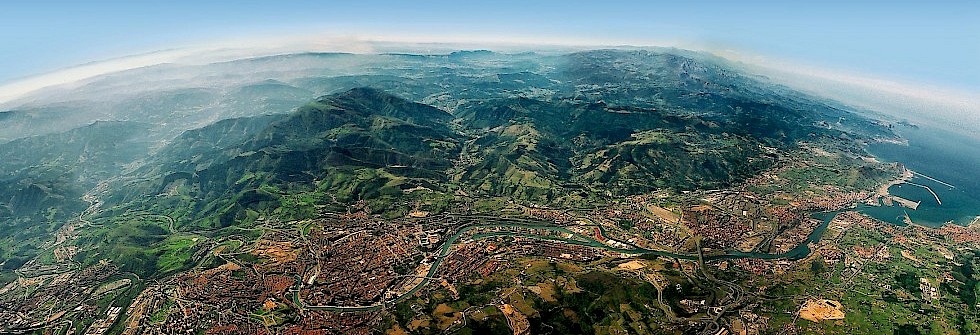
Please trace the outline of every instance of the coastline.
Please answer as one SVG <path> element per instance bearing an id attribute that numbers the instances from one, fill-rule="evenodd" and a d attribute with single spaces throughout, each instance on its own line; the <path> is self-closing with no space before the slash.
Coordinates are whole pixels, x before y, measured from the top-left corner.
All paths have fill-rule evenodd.
<path id="1" fill-rule="evenodd" d="M 893 186 L 902 184 L 907 182 L 913 178 L 915 173 L 913 171 L 903 167 L 903 174 L 898 178 L 894 180 L 888 182 L 881 186 L 877 191 L 877 195 L 882 196 L 890 196 L 888 189 Z"/>
<path id="2" fill-rule="evenodd" d="M 878 184 L 875 195 L 859 206 L 867 214 L 886 222 L 901 224 L 905 216 L 903 209 L 911 209 L 907 206 L 897 207 L 890 197 L 897 196 L 914 201 L 921 201 L 920 205 L 907 213 L 915 223 L 938 228 L 952 223 L 958 226 L 980 225 L 980 221 L 975 219 L 980 213 L 980 197 L 972 191 L 980 187 L 980 180 L 976 179 L 975 171 L 964 167 L 980 163 L 980 143 L 974 138 L 967 138 L 938 127 L 922 126 L 921 128 L 895 127 L 895 133 L 900 139 L 869 141 L 865 151 L 880 163 L 887 164 L 902 163 L 906 170 L 897 169 L 893 171 L 895 180 Z M 887 188 L 899 184 L 909 171 L 915 176 L 906 182 L 910 187 L 901 186 L 885 192 Z M 891 208 L 881 201 L 892 202 Z"/>
<path id="3" fill-rule="evenodd" d="M 902 175 L 881 185 L 876 191 L 872 197 L 868 198 L 865 204 L 872 206 L 879 206 L 883 205 L 888 206 L 893 206 L 893 200 L 897 200 L 898 204 L 914 209 L 916 208 L 907 206 L 906 203 L 911 201 L 897 197 L 889 193 L 890 187 L 903 184 L 909 182 L 915 175 L 914 171 L 903 168 L 903 172 Z"/>

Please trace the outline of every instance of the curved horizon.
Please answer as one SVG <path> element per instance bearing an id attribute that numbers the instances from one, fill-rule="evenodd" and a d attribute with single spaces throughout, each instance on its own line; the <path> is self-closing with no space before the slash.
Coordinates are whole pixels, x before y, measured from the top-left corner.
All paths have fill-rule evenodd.
<path id="1" fill-rule="evenodd" d="M 623 1 L 613 5 L 581 1 L 544 0 L 531 3 L 507 0 L 490 3 L 463 3 L 441 0 L 418 3 L 366 0 L 353 3 L 294 0 L 275 2 L 196 2 L 181 0 L 159 3 L 114 1 L 79 2 L 56 0 L 0 4 L 0 62 L 9 66 L 0 69 L 0 87 L 24 82 L 125 56 L 143 55 L 163 50 L 199 49 L 225 45 L 286 42 L 320 36 L 351 40 L 401 39 L 419 41 L 491 42 L 545 44 L 667 46 L 704 51 L 750 63 L 776 63 L 835 73 L 899 83 L 909 87 L 977 96 L 980 91 L 980 36 L 980 25 L 975 19 L 980 13 L 980 7 L 967 1 L 952 0 L 928 2 L 861 0 L 842 2 L 775 2 L 764 0 L 733 2 L 712 0 L 693 2 Z"/>
<path id="2" fill-rule="evenodd" d="M 980 93 L 960 89 L 909 83 L 865 74 L 844 72 L 732 49 L 716 50 L 709 47 L 675 41 L 670 45 L 653 42 L 614 41 L 605 43 L 595 40 L 460 36 L 401 36 L 387 34 L 383 35 L 319 35 L 278 38 L 233 39 L 217 42 L 146 52 L 77 65 L 0 84 L 0 107 L 9 109 L 29 102 L 32 96 L 60 88 L 69 88 L 95 78 L 125 71 L 171 63 L 178 64 L 206 64 L 268 56 L 309 52 L 339 52 L 369 54 L 397 52 L 438 54 L 459 50 L 486 49 L 497 52 L 552 51 L 569 51 L 602 48 L 671 48 L 709 54 L 740 64 L 755 74 L 765 75 L 776 82 L 817 95 L 896 116 L 906 116 L 922 109 L 937 110 L 939 119 L 946 120 L 953 118 L 965 120 L 967 129 L 980 129 L 980 99 L 975 98 Z M 840 84 L 861 91 L 858 97 L 841 96 Z"/>

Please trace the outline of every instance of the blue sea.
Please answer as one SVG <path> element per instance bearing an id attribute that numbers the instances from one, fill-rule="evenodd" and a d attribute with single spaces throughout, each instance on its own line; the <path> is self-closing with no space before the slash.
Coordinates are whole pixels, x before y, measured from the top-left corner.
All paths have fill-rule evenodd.
<path id="1" fill-rule="evenodd" d="M 932 126 L 920 126 L 918 127 L 903 127 L 896 132 L 908 140 L 908 145 L 885 143 L 874 144 L 869 147 L 870 152 L 883 161 L 900 162 L 913 171 L 954 186 L 950 187 L 930 179 L 917 175 L 911 181 L 931 188 L 939 197 L 942 203 L 937 202 L 934 196 L 927 190 L 921 187 L 908 184 L 892 186 L 889 190 L 891 194 L 914 201 L 922 201 L 916 211 L 896 205 L 876 207 L 861 205 L 859 211 L 884 221 L 902 225 L 906 212 L 915 224 L 937 227 L 949 222 L 961 225 L 969 225 L 980 213 L 980 139 L 945 130 Z"/>

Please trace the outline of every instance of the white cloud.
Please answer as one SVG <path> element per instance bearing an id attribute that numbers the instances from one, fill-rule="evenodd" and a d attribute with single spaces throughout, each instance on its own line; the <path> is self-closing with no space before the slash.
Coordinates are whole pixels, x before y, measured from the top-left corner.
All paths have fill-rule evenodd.
<path id="1" fill-rule="evenodd" d="M 825 69 L 728 50 L 717 53 L 724 57 L 744 64 L 749 70 L 769 77 L 774 81 L 802 91 L 829 98 L 857 107 L 864 108 L 895 117 L 908 119 L 914 122 L 929 123 L 944 127 L 949 127 L 962 133 L 973 136 L 980 134 L 980 94 L 947 87 L 938 87 L 921 84 L 904 83 L 872 76 Z"/>
<path id="2" fill-rule="evenodd" d="M 317 35 L 289 36 L 263 36 L 225 40 L 220 43 L 211 43 L 107 60 L 78 66 L 7 83 L 0 85 L 0 105 L 27 97 L 32 93 L 49 87 L 70 85 L 101 75 L 165 63 L 199 64 L 285 53 L 314 51 L 333 52 L 374 53 L 376 44 L 385 44 L 407 48 L 416 43 L 415 51 L 444 52 L 452 47 L 463 48 L 497 48 L 503 50 L 521 50 L 545 48 L 579 48 L 603 46 L 628 45 L 627 41 L 606 41 L 574 39 L 558 37 L 494 36 L 478 36 L 446 34 L 439 36 L 403 34 L 397 35 L 373 33 L 343 34 L 326 33 Z M 648 42 L 631 44 L 637 45 L 668 45 Z"/>
<path id="3" fill-rule="evenodd" d="M 0 86 L 0 101 L 10 101 L 24 96 L 41 89 L 53 86 L 64 85 L 69 85 L 76 82 L 101 75 L 125 70 L 170 62 L 185 56 L 193 54 L 193 50 L 170 50 L 120 58 L 111 60 L 87 64 L 49 73 L 28 78 Z"/>
<path id="4" fill-rule="evenodd" d="M 33 93 L 51 87 L 67 87 L 106 74 L 165 63 L 200 64 L 276 54 L 313 51 L 365 53 L 375 53 L 378 49 L 403 48 L 416 52 L 444 52 L 454 48 L 487 48 L 505 51 L 515 51 L 533 49 L 571 50 L 589 48 L 627 45 L 668 46 L 706 51 L 747 65 L 750 69 L 796 88 L 887 113 L 897 106 L 909 114 L 921 109 L 936 109 L 955 118 L 966 118 L 967 123 L 975 123 L 980 130 L 980 99 L 968 92 L 958 92 L 945 88 L 925 87 L 858 75 L 815 68 L 728 49 L 715 49 L 710 46 L 674 41 L 624 41 L 576 39 L 557 37 L 443 35 L 439 36 L 402 34 L 398 35 L 371 33 L 348 34 L 344 33 L 295 36 L 264 36 L 227 40 L 221 43 L 193 46 L 115 59 L 83 65 L 0 85 L 0 102 L 27 102 Z"/>

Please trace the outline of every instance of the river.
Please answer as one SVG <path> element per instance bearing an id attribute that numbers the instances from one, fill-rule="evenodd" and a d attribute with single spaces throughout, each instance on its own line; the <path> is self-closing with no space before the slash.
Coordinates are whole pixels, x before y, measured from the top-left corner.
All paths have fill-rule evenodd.
<path id="1" fill-rule="evenodd" d="M 917 224 L 937 227 L 949 222 L 965 225 L 973 221 L 980 213 L 980 178 L 980 139 L 942 130 L 934 127 L 921 126 L 898 129 L 899 134 L 910 141 L 908 145 L 881 143 L 868 146 L 871 153 L 883 161 L 901 162 L 908 168 L 925 176 L 916 175 L 910 182 L 931 187 L 941 200 L 941 204 L 924 188 L 908 184 L 896 185 L 889 188 L 889 193 L 914 201 L 922 201 L 916 211 L 899 206 L 858 206 L 858 211 L 886 222 L 901 224 L 906 213 Z M 379 310 L 408 298 L 424 287 L 437 272 L 444 258 L 465 232 L 476 228 L 514 227 L 558 231 L 571 234 L 566 228 L 545 224 L 507 223 L 491 223 L 463 226 L 440 247 L 424 280 L 407 292 L 394 299 L 381 304 L 368 306 L 306 306 L 299 301 L 299 286 L 294 289 L 294 300 L 298 305 L 310 310 L 326 310 L 339 312 Z M 840 212 L 817 212 L 812 216 L 823 221 L 796 247 L 782 254 L 730 251 L 725 253 L 704 256 L 705 260 L 736 259 L 744 258 L 761 259 L 802 259 L 811 254 L 809 244 L 818 242 L 832 219 Z M 621 248 L 609 246 L 584 235 L 577 235 L 574 239 L 504 231 L 477 234 L 472 238 L 480 239 L 502 236 L 515 236 L 556 241 L 604 249 L 609 251 L 641 255 L 649 255 L 690 260 L 697 260 L 698 255 L 679 253 L 635 247 Z M 302 285 L 302 279 L 297 277 L 297 285 Z M 950 188 L 943 183 L 954 185 Z"/>
<path id="2" fill-rule="evenodd" d="M 299 298 L 299 294 L 303 281 L 301 277 L 296 276 L 297 285 L 293 290 L 293 302 L 305 309 L 341 312 L 358 312 L 379 310 L 402 301 L 412 296 L 427 285 L 432 277 L 438 272 L 438 268 L 449 253 L 453 245 L 457 244 L 464 233 L 474 229 L 485 229 L 498 227 L 515 228 L 525 228 L 537 230 L 547 230 L 573 234 L 573 239 L 507 231 L 498 231 L 474 234 L 472 238 L 476 240 L 502 236 L 515 236 L 536 239 L 555 241 L 598 248 L 610 251 L 630 254 L 649 255 L 690 260 L 697 260 L 699 255 L 672 252 L 634 247 L 628 249 L 613 247 L 602 243 L 588 236 L 576 234 L 566 228 L 549 224 L 501 223 L 486 223 L 463 226 L 446 240 L 439 249 L 425 278 L 413 288 L 392 300 L 377 305 L 361 306 L 309 306 L 302 303 Z M 808 244 L 818 242 L 822 236 L 828 225 L 838 212 L 820 212 L 812 216 L 823 221 L 808 236 L 806 240 L 802 241 L 797 247 L 785 253 L 777 254 L 731 251 L 724 254 L 705 255 L 704 260 L 737 259 L 744 258 L 767 259 L 788 259 L 792 260 L 804 258 L 811 253 Z"/>

